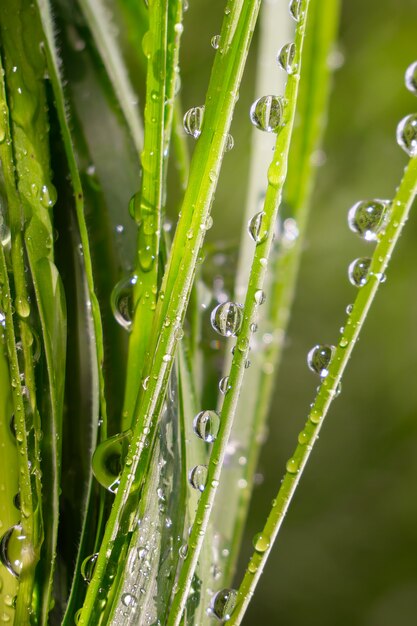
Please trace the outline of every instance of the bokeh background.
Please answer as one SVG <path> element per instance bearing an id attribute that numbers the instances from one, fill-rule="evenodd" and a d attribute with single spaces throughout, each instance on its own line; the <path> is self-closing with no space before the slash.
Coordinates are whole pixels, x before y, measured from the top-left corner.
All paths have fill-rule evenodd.
<path id="1" fill-rule="evenodd" d="M 383 626 L 416 626 L 417 618 L 417 218 L 413 211 L 346 373 L 341 396 L 334 402 L 244 623 L 295 626 Z M 417 58 L 417 3 L 413 0 L 344 0 L 338 48 L 345 62 L 335 74 L 324 146 L 325 160 L 319 171 L 297 293 L 283 362 L 277 377 L 268 438 L 263 451 L 260 468 L 264 481 L 255 491 L 242 558 L 242 569 L 251 548 L 252 537 L 262 526 L 307 413 L 318 380 L 306 368 L 306 353 L 316 342 L 334 343 L 345 320 L 345 309 L 356 294 L 347 279 L 347 265 L 357 256 L 369 254 L 369 247 L 348 230 L 346 218 L 349 207 L 358 199 L 393 196 L 407 158 L 395 142 L 396 123 L 405 115 L 417 110 L 417 100 L 404 87 L 404 69 Z M 254 53 L 249 60 L 232 129 L 236 144 L 232 154 L 226 160 L 213 211 L 214 225 L 209 237 L 233 243 L 239 235 L 245 200 L 245 186 L 251 130 L 247 114 L 252 99 L 256 64 Z M 182 94 L 185 108 L 203 102 L 213 55 L 208 41 L 219 29 L 224 4 L 222 0 L 192 0 L 185 19 L 184 50 L 182 61 Z"/>

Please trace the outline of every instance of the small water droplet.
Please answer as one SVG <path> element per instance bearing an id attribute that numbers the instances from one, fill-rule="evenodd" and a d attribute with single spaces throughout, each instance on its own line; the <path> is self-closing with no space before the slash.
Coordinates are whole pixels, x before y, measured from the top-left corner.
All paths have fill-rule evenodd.
<path id="1" fill-rule="evenodd" d="M 26 297 L 18 297 L 15 302 L 16 310 L 18 314 L 21 318 L 27 318 L 30 314 L 30 305 Z"/>
<path id="2" fill-rule="evenodd" d="M 56 188 L 51 183 L 49 186 L 45 185 L 42 186 L 39 198 L 40 202 L 44 208 L 52 208 L 55 204 L 57 199 L 57 195 Z"/>
<path id="3" fill-rule="evenodd" d="M 321 378 L 325 378 L 328 373 L 328 368 L 335 350 L 334 346 L 330 345 L 315 345 L 309 352 L 307 356 L 307 360 L 308 366 L 312 371 L 318 373 Z"/>
<path id="4" fill-rule="evenodd" d="M 301 4 L 302 0 L 291 0 L 289 4 L 289 8 L 290 14 L 297 23 L 300 20 L 301 16 Z"/>
<path id="5" fill-rule="evenodd" d="M 256 304 L 261 305 L 266 301 L 266 296 L 263 290 L 257 290 L 254 295 L 254 297 Z"/>
<path id="6" fill-rule="evenodd" d="M 353 304 L 348 304 L 346 308 L 346 312 L 349 316 L 352 312 L 354 307 L 353 308 Z"/>
<path id="7" fill-rule="evenodd" d="M 269 547 L 270 545 L 270 538 L 266 535 L 262 533 L 259 533 L 254 536 L 253 541 L 253 545 L 256 551 L 260 553 L 264 553 Z"/>
<path id="8" fill-rule="evenodd" d="M 252 123 L 258 128 L 266 132 L 276 132 L 278 129 L 281 123 L 283 111 L 283 98 L 279 96 L 267 95 L 269 96 L 263 96 L 255 101 L 252 105 L 250 111 L 250 118 Z"/>
<path id="9" fill-rule="evenodd" d="M 85 558 L 81 565 L 80 571 L 83 578 L 86 583 L 89 584 L 93 577 L 95 567 L 98 557 L 98 553 L 95 553 Z"/>
<path id="10" fill-rule="evenodd" d="M 219 49 L 220 45 L 220 41 L 221 37 L 220 35 L 214 35 L 211 39 L 211 44 L 212 48 L 216 50 Z"/>
<path id="11" fill-rule="evenodd" d="M 349 282 L 350 280 L 351 284 L 357 287 L 361 287 L 367 283 L 369 275 L 369 270 L 372 260 L 371 258 L 365 257 L 363 258 L 359 258 L 355 260 L 349 265 L 348 272 Z"/>
<path id="12" fill-rule="evenodd" d="M 238 593 L 235 589 L 224 588 L 216 593 L 211 600 L 210 611 L 219 621 L 224 622 L 229 621 L 236 605 Z"/>
<path id="13" fill-rule="evenodd" d="M 243 319 L 243 307 L 240 305 L 230 301 L 217 305 L 213 310 L 211 314 L 211 324 L 214 330 L 219 334 L 226 337 L 235 336 L 239 333 Z"/>
<path id="14" fill-rule="evenodd" d="M 137 598 L 133 595 L 129 593 L 126 593 L 122 594 L 121 599 L 122 604 L 126 607 L 131 608 L 135 607 L 137 603 Z"/>
<path id="15" fill-rule="evenodd" d="M 249 234 L 253 241 L 257 244 L 262 243 L 266 239 L 268 235 L 268 231 L 263 226 L 266 213 L 262 211 L 257 213 L 249 220 L 248 225 L 248 230 Z"/>
<path id="16" fill-rule="evenodd" d="M 232 150 L 234 146 L 234 139 L 232 135 L 231 134 L 227 134 L 225 146 L 225 150 L 226 152 Z"/>
<path id="17" fill-rule="evenodd" d="M 190 135 L 197 139 L 201 133 L 204 115 L 204 106 L 199 106 L 190 108 L 185 114 L 183 120 L 183 124 L 185 132 Z"/>
<path id="18" fill-rule="evenodd" d="M 291 474 L 295 474 L 298 473 L 299 469 L 299 466 L 297 461 L 293 458 L 292 458 L 288 460 L 286 464 L 286 468 L 287 472 Z"/>
<path id="19" fill-rule="evenodd" d="M 184 560 L 187 558 L 188 552 L 188 545 L 189 544 L 185 543 L 181 545 L 179 549 L 179 554 L 180 558 Z"/>
<path id="20" fill-rule="evenodd" d="M 389 213 L 390 201 L 386 200 L 375 199 L 367 201 L 359 201 L 352 206 L 348 213 L 348 222 L 350 229 L 368 241 L 376 240 L 378 235 L 385 223 Z"/>
<path id="21" fill-rule="evenodd" d="M 203 492 L 205 488 L 207 480 L 208 470 L 206 465 L 196 465 L 189 473 L 189 481 L 191 486 L 198 491 Z"/>
<path id="22" fill-rule="evenodd" d="M 219 382 L 219 388 L 220 392 L 224 395 L 231 389 L 231 386 L 229 384 L 229 377 L 227 376 L 223 377 L 222 377 Z"/>
<path id="23" fill-rule="evenodd" d="M 131 429 L 115 435 L 104 441 L 98 445 L 93 455 L 92 462 L 92 469 L 95 476 L 100 484 L 112 493 L 116 493 L 120 480 L 120 476 L 124 460 L 126 457 L 131 436 Z"/>
<path id="24" fill-rule="evenodd" d="M 134 311 L 133 293 L 134 287 L 137 281 L 137 276 L 133 274 L 117 283 L 112 292 L 111 297 L 111 306 L 115 319 L 122 327 L 128 331 L 131 330 Z"/>
<path id="25" fill-rule="evenodd" d="M 411 157 L 412 157 L 417 155 L 417 114 L 410 114 L 402 119 L 397 126 L 396 136 L 398 145 Z"/>
<path id="26" fill-rule="evenodd" d="M 405 75 L 405 83 L 406 87 L 412 94 L 417 95 L 417 60 L 416 62 L 411 63 L 407 69 Z"/>
<path id="27" fill-rule="evenodd" d="M 293 74 L 296 69 L 296 65 L 294 64 L 296 49 L 295 44 L 291 42 L 286 44 L 282 46 L 277 55 L 277 60 L 280 67 L 290 75 Z"/>
<path id="28" fill-rule="evenodd" d="M 220 424 L 219 414 L 213 410 L 205 410 L 207 411 L 202 411 L 195 416 L 193 423 L 193 428 L 196 435 L 208 443 L 212 443 L 216 439 Z"/>

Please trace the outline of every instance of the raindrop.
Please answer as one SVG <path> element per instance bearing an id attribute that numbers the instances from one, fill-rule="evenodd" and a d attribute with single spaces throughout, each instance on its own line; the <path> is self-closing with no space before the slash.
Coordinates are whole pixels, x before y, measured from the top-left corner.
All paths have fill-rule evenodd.
<path id="1" fill-rule="evenodd" d="M 185 114 L 183 119 L 183 123 L 184 129 L 186 133 L 192 136 L 196 139 L 200 136 L 203 122 L 204 112 L 204 106 L 197 106 L 189 109 Z"/>
<path id="2" fill-rule="evenodd" d="M 55 188 L 51 183 L 50 186 L 44 185 L 42 186 L 39 198 L 40 202 L 44 208 L 52 208 L 56 202 L 57 198 L 57 193 Z"/>
<path id="3" fill-rule="evenodd" d="M 125 329 L 129 331 L 131 330 L 134 311 L 133 293 L 134 287 L 137 282 L 137 275 L 131 275 L 128 277 L 123 279 L 117 283 L 112 292 L 111 297 L 111 307 L 116 321 Z"/>
<path id="4" fill-rule="evenodd" d="M 189 544 L 185 543 L 181 545 L 179 549 L 179 555 L 181 559 L 185 560 L 188 554 L 188 545 Z"/>
<path id="5" fill-rule="evenodd" d="M 220 39 L 221 39 L 220 35 L 214 35 L 211 40 L 211 44 L 212 48 L 216 50 L 219 49 L 220 45 Z"/>
<path id="6" fill-rule="evenodd" d="M 226 337 L 235 336 L 239 333 L 243 319 L 243 307 L 240 305 L 230 301 L 219 304 L 219 305 L 214 308 L 211 314 L 211 324 L 214 330 L 221 335 Z"/>
<path id="7" fill-rule="evenodd" d="M 414 61 L 407 69 L 405 75 L 405 84 L 407 88 L 412 94 L 417 95 L 417 61 Z"/>
<path id="8" fill-rule="evenodd" d="M 417 114 L 410 114 L 402 119 L 397 126 L 397 131 L 396 135 L 399 146 L 411 157 L 417 155 Z"/>
<path id="9" fill-rule="evenodd" d="M 266 214 L 262 211 L 257 213 L 249 220 L 248 225 L 248 230 L 249 234 L 253 241 L 257 244 L 262 243 L 268 237 L 268 232 L 263 226 L 264 219 Z"/>
<path id="10" fill-rule="evenodd" d="M 353 309 L 353 304 L 349 304 L 349 306 L 348 304 L 346 308 L 346 312 L 349 316 L 352 313 Z"/>
<path id="11" fill-rule="evenodd" d="M 126 607 L 132 608 L 136 606 L 137 602 L 137 598 L 133 595 L 129 593 L 126 593 L 121 596 L 121 600 L 122 604 Z"/>
<path id="12" fill-rule="evenodd" d="M 232 135 L 230 134 L 228 134 L 226 138 L 225 149 L 226 152 L 232 150 L 234 146 L 234 139 Z"/>
<path id="13" fill-rule="evenodd" d="M 12 575 L 18 578 L 22 572 L 24 564 L 24 562 L 32 561 L 32 551 L 25 546 L 26 538 L 20 525 L 15 525 L 7 530 L 0 540 L 0 561 Z"/>
<path id="14" fill-rule="evenodd" d="M 3 247 L 7 247 L 10 244 L 11 240 L 11 234 L 10 230 L 4 222 L 0 224 L 0 240 Z"/>
<path id="15" fill-rule="evenodd" d="M 18 314 L 21 318 L 27 318 L 30 314 L 30 305 L 26 297 L 18 297 L 15 302 L 16 310 Z"/>
<path id="16" fill-rule="evenodd" d="M 350 280 L 351 284 L 357 287 L 361 287 L 367 283 L 369 275 L 369 269 L 372 261 L 371 258 L 365 257 L 363 258 L 359 258 L 355 260 L 349 265 L 348 272 L 349 282 Z"/>
<path id="17" fill-rule="evenodd" d="M 126 457 L 131 436 L 131 429 L 115 435 L 98 445 L 93 455 L 92 462 L 92 469 L 96 478 L 100 484 L 112 493 L 116 493 L 118 487 L 120 482 L 120 476 L 124 460 Z"/>
<path id="18" fill-rule="evenodd" d="M 268 95 L 257 99 L 252 105 L 250 111 L 250 117 L 251 121 L 257 128 L 266 132 L 275 132 L 280 127 L 283 111 L 283 98 L 278 96 Z"/>
<path id="19" fill-rule="evenodd" d="M 220 392 L 224 395 L 231 389 L 231 385 L 229 383 L 229 378 L 230 377 L 226 376 L 222 378 L 221 378 L 219 382 L 219 388 Z"/>
<path id="20" fill-rule="evenodd" d="M 290 14 L 297 23 L 300 20 L 301 14 L 301 4 L 302 0 L 291 0 L 289 6 L 289 7 Z"/>
<path id="21" fill-rule="evenodd" d="M 208 470 L 206 465 L 196 465 L 189 473 L 189 481 L 191 486 L 198 491 L 203 492 L 205 488 L 207 480 Z"/>
<path id="22" fill-rule="evenodd" d="M 234 589 L 224 588 L 216 593 L 211 600 L 210 611 L 219 621 L 224 622 L 228 621 L 230 619 L 236 604 L 238 592 Z"/>
<path id="23" fill-rule="evenodd" d="M 386 200 L 374 199 L 375 200 L 361 201 L 354 204 L 350 209 L 348 213 L 348 222 L 350 229 L 368 241 L 376 240 L 379 233 L 383 227 L 388 215 L 388 209 L 390 205 L 390 201 Z"/>
<path id="24" fill-rule="evenodd" d="M 297 461 L 293 458 L 292 458 L 288 460 L 286 464 L 286 469 L 288 473 L 293 474 L 297 474 L 299 470 L 299 466 Z"/>
<path id="25" fill-rule="evenodd" d="M 333 355 L 335 350 L 335 347 L 331 345 L 317 345 L 308 352 L 307 359 L 308 366 L 312 371 L 318 373 L 321 378 L 325 378 L 328 374 L 328 368 Z"/>
<path id="26" fill-rule="evenodd" d="M 98 553 L 95 553 L 85 558 L 81 565 L 81 574 L 85 582 L 88 584 L 90 583 L 93 577 L 95 567 L 98 557 Z"/>
<path id="27" fill-rule="evenodd" d="M 220 424 L 219 414 L 213 410 L 208 410 L 198 413 L 193 422 L 193 428 L 196 435 L 208 443 L 212 443 L 216 439 Z"/>
<path id="28" fill-rule="evenodd" d="M 262 533 L 259 533 L 254 536 L 253 541 L 253 545 L 256 551 L 260 553 L 264 553 L 269 547 L 270 545 L 270 538 L 266 535 Z"/>
<path id="29" fill-rule="evenodd" d="M 257 290 L 254 295 L 254 298 L 257 305 L 262 305 L 266 300 L 266 296 L 263 290 Z"/>
<path id="30" fill-rule="evenodd" d="M 296 65 L 294 64 L 296 48 L 294 43 L 290 42 L 282 46 L 277 55 L 277 60 L 280 67 L 290 75 L 293 74 L 296 69 Z"/>

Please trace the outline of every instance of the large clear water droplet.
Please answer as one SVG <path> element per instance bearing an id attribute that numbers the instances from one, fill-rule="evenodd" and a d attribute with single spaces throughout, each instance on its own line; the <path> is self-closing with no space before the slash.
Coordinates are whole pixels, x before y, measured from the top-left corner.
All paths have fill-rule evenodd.
<path id="1" fill-rule="evenodd" d="M 309 352 L 307 356 L 307 360 L 308 366 L 312 371 L 318 373 L 322 379 L 328 375 L 328 368 L 335 350 L 335 347 L 331 345 L 315 345 Z"/>
<path id="2" fill-rule="evenodd" d="M 225 149 L 226 153 L 227 152 L 233 149 L 234 145 L 234 139 L 232 135 L 230 134 L 228 134 L 226 138 Z"/>
<path id="3" fill-rule="evenodd" d="M 92 462 L 92 469 L 95 476 L 100 484 L 112 493 L 116 493 L 120 482 L 120 476 L 127 453 L 131 436 L 131 429 L 115 435 L 98 445 L 93 455 Z"/>
<path id="4" fill-rule="evenodd" d="M 417 61 L 414 61 L 407 69 L 405 75 L 405 84 L 408 90 L 415 95 L 417 95 Z"/>
<path id="5" fill-rule="evenodd" d="M 417 114 L 412 114 L 405 117 L 398 123 L 396 136 L 399 146 L 411 157 L 417 155 Z"/>
<path id="6" fill-rule="evenodd" d="M 269 95 L 257 99 L 252 105 L 250 111 L 250 118 L 252 123 L 258 128 L 266 132 L 273 132 L 277 131 L 281 123 L 283 111 L 283 98 L 279 96 Z"/>
<path id="7" fill-rule="evenodd" d="M 132 608 L 136 606 L 137 602 L 137 598 L 133 595 L 129 593 L 126 593 L 121 596 L 121 601 L 124 606 L 128 608 Z"/>
<path id="8" fill-rule="evenodd" d="M 183 124 L 185 132 L 190 135 L 197 139 L 201 133 L 204 115 L 204 106 L 199 106 L 190 108 L 185 114 L 183 120 Z"/>
<path id="9" fill-rule="evenodd" d="M 368 241 L 376 240 L 379 233 L 382 229 L 388 216 L 390 204 L 389 200 L 373 199 L 375 200 L 361 201 L 354 204 L 348 212 L 348 222 L 350 229 Z"/>
<path id="10" fill-rule="evenodd" d="M 205 488 L 207 480 L 208 470 L 206 465 L 196 465 L 189 473 L 189 481 L 191 486 L 198 491 L 203 492 Z"/>
<path id="11" fill-rule="evenodd" d="M 81 574 L 85 582 L 88 584 L 90 583 L 93 577 L 94 571 L 98 557 L 98 553 L 95 553 L 85 558 L 81 565 Z"/>
<path id="12" fill-rule="evenodd" d="M 289 8 L 290 14 L 297 23 L 300 20 L 301 14 L 301 0 L 291 0 L 289 4 Z"/>
<path id="13" fill-rule="evenodd" d="M 211 45 L 216 51 L 220 46 L 220 42 L 221 36 L 219 35 L 214 35 L 211 40 Z"/>
<path id="14" fill-rule="evenodd" d="M 125 329 L 129 331 L 131 330 L 134 313 L 134 299 L 133 295 L 134 287 L 137 282 L 137 275 L 131 275 L 128 277 L 123 279 L 117 283 L 112 292 L 111 297 L 111 306 L 113 314 L 117 322 Z"/>
<path id="15" fill-rule="evenodd" d="M 229 301 L 220 304 L 214 308 L 211 314 L 211 323 L 214 330 L 221 335 L 226 337 L 235 336 L 239 333 L 243 319 L 243 309 L 241 305 Z"/>
<path id="16" fill-rule="evenodd" d="M 196 435 L 207 443 L 212 443 L 216 438 L 219 430 L 220 422 L 219 414 L 213 410 L 205 410 L 207 411 L 202 411 L 195 416 L 193 423 L 193 428 Z"/>
<path id="17" fill-rule="evenodd" d="M 229 383 L 229 376 L 224 376 L 226 377 L 222 377 L 219 382 L 219 388 L 220 392 L 224 395 L 231 389 L 231 385 Z"/>
<path id="18" fill-rule="evenodd" d="M 0 560 L 1 562 L 11 574 L 17 578 L 21 575 L 25 565 L 30 565 L 33 561 L 33 552 L 30 546 L 27 545 L 27 538 L 23 533 L 21 525 L 15 525 L 7 530 L 0 540 Z"/>
<path id="19" fill-rule="evenodd" d="M 357 287 L 361 287 L 367 283 L 369 275 L 369 270 L 371 263 L 371 258 L 366 257 L 362 258 L 355 259 L 349 266 L 348 271 L 348 276 L 351 284 Z"/>
<path id="20" fill-rule="evenodd" d="M 270 544 L 270 540 L 269 536 L 268 536 L 263 533 L 259 533 L 254 536 L 253 541 L 253 545 L 256 551 L 260 553 L 263 553 L 269 548 Z"/>
<path id="21" fill-rule="evenodd" d="M 262 243 L 266 239 L 268 235 L 268 231 L 263 226 L 266 213 L 262 211 L 257 213 L 249 220 L 248 225 L 248 231 L 250 236 L 256 244 Z"/>
<path id="22" fill-rule="evenodd" d="M 234 589 L 224 588 L 216 593 L 211 600 L 210 611 L 219 621 L 224 622 L 228 621 L 231 617 L 236 604 L 238 592 Z"/>
<path id="23" fill-rule="evenodd" d="M 289 74 L 293 74 L 296 69 L 295 62 L 294 64 L 296 49 L 295 44 L 292 42 L 283 45 L 279 51 L 277 55 L 277 61 L 281 68 Z"/>

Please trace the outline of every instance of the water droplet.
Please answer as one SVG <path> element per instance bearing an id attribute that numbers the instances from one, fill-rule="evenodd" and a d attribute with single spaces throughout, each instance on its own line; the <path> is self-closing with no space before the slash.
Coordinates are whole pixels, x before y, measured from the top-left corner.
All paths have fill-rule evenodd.
<path id="1" fill-rule="evenodd" d="M 29 565 L 33 560 L 33 552 L 30 546 L 27 545 L 27 541 L 20 525 L 15 525 L 7 530 L 0 540 L 0 560 L 2 563 L 11 574 L 17 578 L 21 575 L 24 565 Z"/>
<path id="2" fill-rule="evenodd" d="M 149 30 L 143 35 L 142 42 L 142 49 L 145 56 L 148 60 L 150 58 L 152 46 L 152 35 L 150 31 Z"/>
<path id="3" fill-rule="evenodd" d="M 307 359 L 308 366 L 312 371 L 317 373 L 323 378 L 327 377 L 328 372 L 328 368 L 333 355 L 335 350 L 334 346 L 330 345 L 317 345 L 308 352 Z"/>
<path id="4" fill-rule="evenodd" d="M 44 208 L 52 208 L 55 204 L 57 199 L 57 195 L 56 188 L 51 183 L 49 186 L 43 185 L 41 189 L 39 198 L 40 202 Z"/>
<path id="5" fill-rule="evenodd" d="M 260 553 L 264 553 L 269 547 L 270 545 L 270 538 L 266 535 L 262 533 L 259 533 L 254 536 L 253 541 L 253 545 L 256 551 Z"/>
<path id="6" fill-rule="evenodd" d="M 297 23 L 300 20 L 301 14 L 301 4 L 302 0 L 291 0 L 289 4 L 289 8 L 290 14 Z"/>
<path id="7" fill-rule="evenodd" d="M 137 279 L 137 275 L 131 275 L 128 277 L 123 279 L 117 283 L 112 292 L 111 297 L 111 307 L 116 321 L 125 329 L 129 331 L 131 330 L 132 323 L 134 312 L 133 292 Z"/>
<path id="8" fill-rule="evenodd" d="M 283 111 L 283 98 L 278 96 L 268 95 L 257 99 L 252 105 L 250 111 L 250 118 L 252 123 L 258 128 L 266 132 L 275 132 L 280 127 Z"/>
<path id="9" fill-rule="evenodd" d="M 189 544 L 185 543 L 181 545 L 179 549 L 179 554 L 180 558 L 184 560 L 187 558 L 188 552 L 188 545 Z"/>
<path id="10" fill-rule="evenodd" d="M 231 385 L 229 385 L 229 377 L 227 376 L 223 377 L 222 377 L 219 382 L 219 388 L 220 392 L 224 395 L 231 389 Z"/>
<path id="11" fill-rule="evenodd" d="M 355 260 L 349 265 L 348 272 L 349 282 L 350 280 L 351 284 L 357 287 L 361 287 L 367 283 L 369 275 L 369 269 L 372 261 L 371 258 L 363 257 L 365 258 L 359 258 Z"/>
<path id="12" fill-rule="evenodd" d="M 196 465 L 189 473 L 189 481 L 192 487 L 198 491 L 203 492 L 205 488 L 207 480 L 208 470 L 206 465 Z"/>
<path id="13" fill-rule="evenodd" d="M 219 414 L 213 410 L 208 410 L 198 413 L 193 422 L 193 428 L 196 435 L 208 443 L 212 443 L 216 439 L 220 424 Z"/>
<path id="14" fill-rule="evenodd" d="M 0 241 L 3 247 L 8 247 L 11 241 L 11 234 L 10 230 L 7 225 L 3 222 L 4 223 L 0 223 Z"/>
<path id="15" fill-rule="evenodd" d="M 88 584 L 90 583 L 93 577 L 95 567 L 98 557 L 98 553 L 95 553 L 85 558 L 81 565 L 81 574 L 85 582 Z"/>
<path id="16" fill-rule="evenodd" d="M 27 299 L 23 297 L 18 297 L 15 302 L 16 310 L 18 314 L 21 318 L 27 318 L 30 314 L 30 305 Z"/>
<path id="17" fill-rule="evenodd" d="M 234 139 L 232 135 L 230 134 L 228 134 L 226 138 L 225 149 L 226 152 L 232 150 L 234 146 Z"/>
<path id="18" fill-rule="evenodd" d="M 214 308 L 211 314 L 211 323 L 214 330 L 221 335 L 226 337 L 235 336 L 239 333 L 243 319 L 243 307 L 240 305 L 230 301 L 219 304 L 219 305 Z"/>
<path id="19" fill-rule="evenodd" d="M 296 65 L 294 64 L 296 48 L 294 43 L 290 42 L 282 46 L 277 55 L 277 61 L 281 68 L 289 74 L 293 74 L 296 69 Z"/>
<path id="20" fill-rule="evenodd" d="M 204 112 L 204 106 L 199 106 L 190 108 L 185 114 L 183 119 L 183 123 L 184 129 L 186 133 L 192 136 L 196 139 L 200 136 L 203 122 Z"/>
<path id="21" fill-rule="evenodd" d="M 300 445 L 304 445 L 309 441 L 309 437 L 308 433 L 304 430 L 300 432 L 298 436 L 298 442 Z"/>
<path id="22" fill-rule="evenodd" d="M 211 44 L 212 48 L 216 50 L 219 49 L 220 45 L 220 41 L 221 37 L 220 35 L 214 35 L 211 40 Z"/>
<path id="23" fill-rule="evenodd" d="M 136 606 L 137 602 L 137 598 L 133 595 L 129 593 L 124 593 L 126 594 L 122 594 L 121 599 L 122 604 L 126 607 L 132 608 Z"/>
<path id="24" fill-rule="evenodd" d="M 249 220 L 248 225 L 248 230 L 249 234 L 253 241 L 257 244 L 262 243 L 266 239 L 268 235 L 268 231 L 263 227 L 264 219 L 266 214 L 262 211 L 257 213 Z"/>
<path id="25" fill-rule="evenodd" d="M 346 312 L 349 316 L 352 312 L 354 307 L 353 308 L 353 304 L 348 304 L 346 308 Z"/>
<path id="26" fill-rule="evenodd" d="M 254 295 L 255 302 L 259 305 L 262 305 L 266 300 L 266 296 L 263 290 L 257 290 Z"/>
<path id="27" fill-rule="evenodd" d="M 368 241 L 376 240 L 379 233 L 383 227 L 388 215 L 388 210 L 390 205 L 390 201 L 386 200 L 375 199 L 367 201 L 360 201 L 354 204 L 350 209 L 348 213 L 348 222 L 350 229 Z"/>
<path id="28" fill-rule="evenodd" d="M 293 458 L 292 458 L 288 460 L 286 464 L 286 468 L 287 472 L 291 474 L 295 474 L 298 473 L 299 469 L 299 466 L 297 461 Z"/>
<path id="29" fill-rule="evenodd" d="M 398 124 L 396 136 L 398 145 L 411 157 L 417 155 L 417 114 L 410 114 L 402 119 Z"/>
<path id="30" fill-rule="evenodd" d="M 92 469 L 95 476 L 100 484 L 112 493 L 116 493 L 120 480 L 120 476 L 124 460 L 126 457 L 131 436 L 131 429 L 115 435 L 98 445 L 93 455 L 92 462 Z"/>
<path id="31" fill-rule="evenodd" d="M 238 593 L 235 589 L 224 588 L 216 593 L 211 600 L 210 611 L 219 621 L 224 622 L 228 621 L 230 619 L 236 604 Z"/>
<path id="32" fill-rule="evenodd" d="M 406 71 L 405 76 L 405 83 L 406 87 L 412 94 L 417 95 L 417 61 L 410 64 Z"/>

